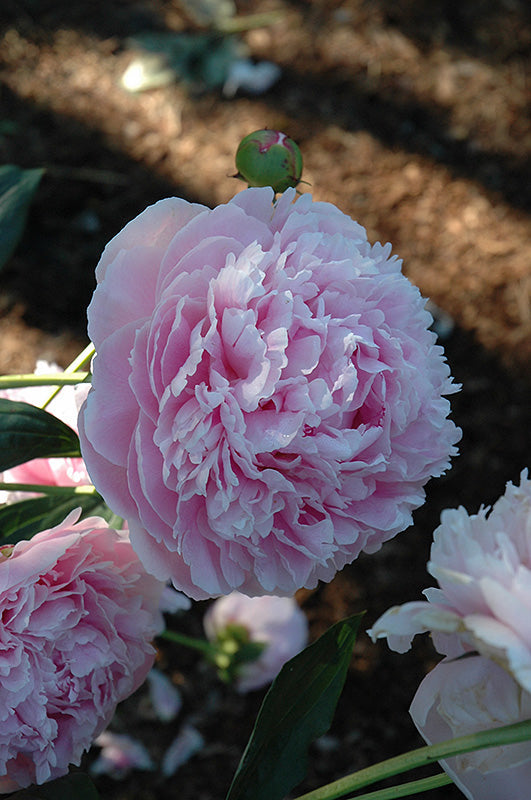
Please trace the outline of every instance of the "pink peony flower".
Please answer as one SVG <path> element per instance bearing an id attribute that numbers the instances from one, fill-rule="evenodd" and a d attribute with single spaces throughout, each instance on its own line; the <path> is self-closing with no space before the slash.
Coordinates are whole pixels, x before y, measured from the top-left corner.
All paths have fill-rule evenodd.
<path id="1" fill-rule="evenodd" d="M 441 654 L 454 658 L 464 653 L 476 651 L 504 667 L 527 692 L 531 692 L 531 483 L 525 469 L 521 475 L 520 488 L 508 483 L 505 494 L 495 503 L 490 514 L 483 508 L 475 515 L 469 516 L 463 508 L 443 511 L 439 528 L 435 531 L 428 570 L 441 587 L 424 590 L 427 601 L 412 602 L 389 609 L 375 624 L 370 632 L 373 640 L 386 636 L 390 647 L 399 652 L 408 651 L 414 634 L 430 631 L 436 648 Z"/>
<path id="2" fill-rule="evenodd" d="M 308 627 L 307 618 L 293 598 L 266 596 L 250 598 L 237 592 L 233 592 L 229 595 L 218 599 L 210 606 L 204 617 L 204 626 L 207 637 L 213 642 L 230 626 L 237 626 L 245 629 L 251 642 L 263 643 L 265 647 L 257 660 L 243 664 L 239 667 L 236 685 L 240 692 L 245 692 L 265 686 L 275 678 L 283 665 L 306 646 L 308 638 Z"/>
<path id="3" fill-rule="evenodd" d="M 149 641 L 164 627 L 158 606 L 163 585 L 146 573 L 132 549 L 126 532 L 110 530 L 102 519 L 92 518 L 77 522 L 79 514 L 76 510 L 55 528 L 38 533 L 32 540 L 4 547 L 0 556 L 0 610 L 1 614 L 0 683 L 0 793 L 42 782 L 66 774 L 70 763 L 79 764 L 83 752 L 108 724 L 118 703 L 133 692 L 144 680 L 154 661 L 154 650 Z"/>
<path id="4" fill-rule="evenodd" d="M 454 661 L 443 661 L 434 668 L 421 683 L 411 704 L 410 713 L 420 733 L 428 744 L 435 744 L 449 739 L 522 721 L 531 717 L 531 694 L 525 692 L 507 672 L 489 659 L 478 655 Z M 531 742 L 524 742 L 466 753 L 439 763 L 469 800 L 523 800 L 528 797 L 531 784 Z"/>
<path id="5" fill-rule="evenodd" d="M 88 311 L 90 335 L 96 347 L 92 388 L 80 415 L 81 449 L 94 484 L 115 512 L 129 520 L 132 543 L 147 569 L 198 600 L 238 590 L 249 595 L 292 595 L 297 588 L 329 579 L 363 550 L 371 553 L 411 523 L 411 513 L 424 501 L 424 484 L 447 468 L 461 432 L 447 418 L 450 403 L 442 396 L 454 390 L 442 352 L 428 328 L 432 320 L 418 291 L 401 273 L 399 259 L 390 256 L 390 245 L 369 245 L 364 229 L 330 204 L 315 202 L 288 189 L 274 205 L 271 188 L 246 189 L 228 203 L 212 210 L 173 197 L 159 202 L 128 224 L 107 246 L 96 270 L 98 285 Z"/>
<path id="6" fill-rule="evenodd" d="M 82 458 L 39 458 L 27 462 L 0 473 L 0 481 L 35 484 L 66 486 L 91 484 L 91 482 Z M 81 384 L 74 386 L 64 386 L 45 409 L 77 431 L 77 421 L 79 410 L 89 391 L 89 384 Z M 43 386 L 0 391 L 0 397 L 40 406 L 46 401 L 54 387 Z M 12 492 L 0 491 L 0 503 L 11 503 L 37 495 L 24 492 Z M 52 364 L 40 359 L 36 365 L 35 374 L 47 374 L 61 371 L 56 364 Z"/>

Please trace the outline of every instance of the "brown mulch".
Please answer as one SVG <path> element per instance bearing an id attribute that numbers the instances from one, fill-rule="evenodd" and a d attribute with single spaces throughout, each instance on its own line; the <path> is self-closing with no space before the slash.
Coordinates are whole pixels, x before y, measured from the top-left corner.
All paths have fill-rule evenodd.
<path id="1" fill-rule="evenodd" d="M 429 582 L 425 568 L 432 532 L 444 507 L 464 504 L 470 512 L 495 500 L 529 461 L 531 329 L 529 52 L 531 48 L 531 15 L 526 0 L 240 0 L 240 14 L 281 10 L 279 22 L 243 34 L 253 58 L 274 61 L 282 68 L 282 79 L 264 96 L 224 98 L 218 91 L 191 92 L 179 84 L 133 96 L 120 87 L 119 78 L 135 54 L 126 48 L 126 38 L 146 29 L 190 30 L 190 22 L 177 1 L 150 0 L 3 0 L 0 12 L 0 163 L 46 168 L 21 245 L 3 273 L 0 291 L 0 372 L 31 371 L 37 356 L 68 363 L 86 342 L 85 309 L 94 286 L 93 270 L 103 246 L 128 220 L 158 198 L 174 193 L 211 206 L 227 200 L 243 186 L 233 179 L 236 144 L 250 131 L 265 127 L 282 129 L 299 142 L 305 160 L 303 191 L 332 202 L 366 226 L 370 240 L 391 241 L 410 279 L 456 323 L 443 342 L 452 370 L 464 389 L 452 401 L 454 419 L 463 429 L 462 453 L 447 476 L 429 485 L 427 504 L 416 514 L 414 527 L 371 557 L 363 557 L 315 593 L 300 593 L 315 636 L 343 615 L 367 608 L 367 628 L 388 605 L 416 598 Z M 435 661 L 427 641 L 413 655 L 397 656 L 361 637 L 357 646 L 349 679 L 331 734 L 313 753 L 307 788 L 420 743 L 407 716 L 407 707 L 422 675 Z M 191 654 L 164 645 L 159 658 L 183 689 L 185 717 L 194 720 L 206 739 L 206 748 L 168 782 L 140 774 L 126 782 L 100 781 L 102 798 L 212 800 L 223 797 L 248 734 L 262 694 L 240 697 L 222 685 Z M 137 723 L 154 756 L 159 754 L 178 729 Z M 181 623 L 191 634 L 200 632 L 201 605 Z M 123 727 L 136 726 L 136 699 L 123 711 Z M 450 786 L 429 794 L 436 800 L 462 797 Z"/>

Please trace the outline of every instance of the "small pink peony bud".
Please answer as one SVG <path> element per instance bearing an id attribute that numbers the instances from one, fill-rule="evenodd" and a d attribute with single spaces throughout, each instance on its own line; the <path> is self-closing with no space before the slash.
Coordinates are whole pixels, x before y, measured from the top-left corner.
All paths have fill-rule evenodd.
<path id="1" fill-rule="evenodd" d="M 252 187 L 262 187 L 271 186 L 276 193 L 281 193 L 290 187 L 296 187 L 301 179 L 302 169 L 302 156 L 299 148 L 296 143 L 282 132 L 264 129 L 253 132 L 242 139 L 236 153 L 236 166 L 238 170 L 237 177 L 242 178 Z"/>

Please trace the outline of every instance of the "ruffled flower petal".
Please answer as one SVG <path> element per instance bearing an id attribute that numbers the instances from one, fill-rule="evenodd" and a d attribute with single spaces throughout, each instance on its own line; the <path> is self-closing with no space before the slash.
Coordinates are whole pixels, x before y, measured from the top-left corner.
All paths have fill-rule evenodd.
<path id="1" fill-rule="evenodd" d="M 97 350 L 92 387 L 82 413 L 80 432 L 83 454 L 96 487 L 112 507 L 129 519 L 133 544 L 149 570 L 198 600 L 237 590 L 249 595 L 292 595 L 300 586 L 313 587 L 356 558 L 361 551 L 373 552 L 411 523 L 412 511 L 424 502 L 424 484 L 447 468 L 461 434 L 448 418 L 449 404 L 444 396 L 456 390 L 430 325 L 432 321 L 418 290 L 407 281 L 388 245 L 369 245 L 364 229 L 332 205 L 287 191 L 274 205 L 272 189 L 244 190 L 228 203 L 211 210 L 172 198 L 147 209 L 108 244 L 97 270 L 98 285 L 89 309 L 89 330 Z"/>
<path id="2" fill-rule="evenodd" d="M 82 755 L 112 718 L 117 704 L 140 686 L 155 660 L 151 640 L 164 626 L 159 606 L 163 585 L 144 570 L 130 544 L 127 532 L 111 530 L 101 518 L 78 520 L 78 511 L 72 513 L 59 525 L 15 545 L 10 555 L 0 558 L 0 607 L 2 612 L 0 668 L 0 792 L 47 781 L 67 773 L 70 763 L 78 765 Z"/>

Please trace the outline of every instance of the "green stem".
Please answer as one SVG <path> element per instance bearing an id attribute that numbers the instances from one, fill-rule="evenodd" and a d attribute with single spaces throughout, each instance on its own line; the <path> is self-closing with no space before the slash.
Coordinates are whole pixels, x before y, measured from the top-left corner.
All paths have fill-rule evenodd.
<path id="1" fill-rule="evenodd" d="M 0 490 L 11 492 L 17 491 L 50 495 L 78 494 L 81 495 L 97 495 L 94 485 L 64 486 L 20 483 L 12 482 L 0 482 Z"/>
<path id="2" fill-rule="evenodd" d="M 217 652 L 217 648 L 212 645 L 207 641 L 188 636 L 174 631 L 166 630 L 160 634 L 160 637 L 165 639 L 202 652 L 206 655 L 212 658 Z"/>
<path id="3" fill-rule="evenodd" d="M 480 749 L 531 740 L 531 718 L 521 722 L 453 739 L 433 745 L 423 747 L 386 760 L 359 771 L 300 796 L 294 800 L 332 800 L 376 782 L 431 763 L 453 756 Z"/>
<path id="4" fill-rule="evenodd" d="M 86 382 L 90 382 L 90 372 L 77 372 L 73 374 L 63 373 L 55 373 L 34 375 L 35 373 L 10 375 L 4 375 L 0 376 L 0 390 L 36 386 L 55 386 L 74 385 Z"/>
<path id="5" fill-rule="evenodd" d="M 397 800 L 397 798 L 407 797 L 452 783 L 452 779 L 446 773 L 439 773 L 433 776 L 374 791 L 346 799 L 347 800 Z"/>
<path id="6" fill-rule="evenodd" d="M 91 341 L 84 349 L 65 369 L 63 374 L 70 374 L 75 373 L 90 362 L 95 352 L 95 348 Z M 62 386 L 55 389 L 41 406 L 44 410 L 54 398 L 61 390 Z"/>
<path id="7" fill-rule="evenodd" d="M 76 372 L 90 362 L 90 361 L 95 353 L 95 346 L 91 341 L 72 362 L 65 368 L 64 373 L 72 373 Z"/>

